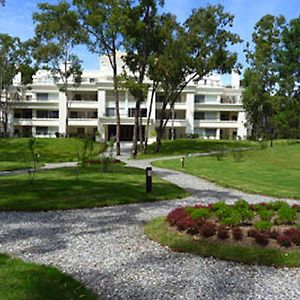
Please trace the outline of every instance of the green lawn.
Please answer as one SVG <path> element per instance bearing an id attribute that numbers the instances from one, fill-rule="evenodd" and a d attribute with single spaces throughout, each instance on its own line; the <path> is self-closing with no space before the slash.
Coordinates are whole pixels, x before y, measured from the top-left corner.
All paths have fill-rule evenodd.
<path id="1" fill-rule="evenodd" d="M 32 185 L 30 183 L 28 174 L 0 177 L 0 210 L 18 210 L 27 211 L 80 208 L 145 202 L 172 199 L 187 197 L 188 193 L 180 188 L 157 177 L 153 177 L 153 193 L 149 194 L 145 193 L 145 178 L 144 171 L 138 169 L 126 167 L 121 163 L 109 166 L 109 172 L 103 173 L 99 172 L 99 167 L 94 167 L 85 169 L 73 168 L 69 168 L 46 171 L 39 171 Z"/>
<path id="2" fill-rule="evenodd" d="M 12 259 L 5 255 L 0 255 L 0 299 L 5 300 L 36 300 L 40 299 L 47 300 L 79 300 L 77 299 L 93 300 L 97 299 L 96 295 L 89 291 L 80 283 L 69 276 L 62 273 L 54 268 L 30 263 L 26 263 L 18 259 Z"/>
<path id="3" fill-rule="evenodd" d="M 54 138 L 56 139 L 48 138 L 36 138 L 36 151 L 39 155 L 39 159 L 40 163 L 75 161 L 77 160 L 77 155 L 78 151 L 82 153 L 83 145 L 83 140 L 72 138 L 65 139 L 63 138 Z M 14 138 L 8 139 L 0 138 L 0 171 L 28 167 L 28 162 L 30 159 L 30 153 L 28 145 L 30 138 Z M 94 155 L 97 155 L 101 144 L 94 143 Z"/>
<path id="4" fill-rule="evenodd" d="M 300 250 L 279 250 L 279 249 L 254 246 L 249 247 L 226 243 L 216 242 L 210 242 L 205 239 L 194 240 L 192 236 L 177 231 L 169 226 L 163 217 L 152 221 L 145 226 L 145 232 L 148 237 L 164 246 L 167 246 L 176 251 L 193 253 L 203 256 L 212 257 L 249 264 L 257 264 L 275 266 L 281 267 L 285 266 L 290 267 L 300 267 Z"/>
<path id="5" fill-rule="evenodd" d="M 236 162 L 233 158 L 232 154 L 228 154 L 223 160 L 219 161 L 214 157 L 197 157 L 187 158 L 185 162 L 185 168 L 182 169 L 179 159 L 173 160 L 155 162 L 154 165 L 160 167 L 182 171 L 197 176 L 202 177 L 226 187 L 231 187 L 252 193 L 281 197 L 300 199 L 300 142 L 284 143 L 280 142 L 275 144 L 274 148 L 268 148 L 264 150 L 260 150 L 248 151 L 243 154 L 244 156 L 241 162 Z"/>
<path id="6" fill-rule="evenodd" d="M 249 141 L 240 141 L 218 140 L 213 140 L 191 139 L 180 139 L 172 141 L 168 140 L 163 140 L 160 153 L 155 153 L 155 143 L 148 146 L 147 154 L 140 154 L 137 159 L 143 159 L 163 157 L 168 156 L 187 155 L 190 153 L 201 153 L 219 150 L 220 149 L 230 149 L 242 147 L 257 147 L 257 143 Z"/>

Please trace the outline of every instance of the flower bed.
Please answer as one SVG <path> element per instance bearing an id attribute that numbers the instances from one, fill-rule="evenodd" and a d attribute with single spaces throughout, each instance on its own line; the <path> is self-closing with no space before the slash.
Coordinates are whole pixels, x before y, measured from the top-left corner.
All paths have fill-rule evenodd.
<path id="1" fill-rule="evenodd" d="M 172 227 L 193 237 L 193 239 L 206 239 L 211 242 L 218 242 L 251 246 L 256 245 L 263 247 L 283 249 L 290 248 L 300 250 L 300 206 L 296 205 L 290 206 L 286 203 L 281 201 L 266 203 L 250 204 L 243 200 L 238 200 L 233 205 L 229 205 L 222 202 L 206 205 L 198 205 L 191 207 L 182 207 L 174 209 L 167 217 L 167 223 Z"/>

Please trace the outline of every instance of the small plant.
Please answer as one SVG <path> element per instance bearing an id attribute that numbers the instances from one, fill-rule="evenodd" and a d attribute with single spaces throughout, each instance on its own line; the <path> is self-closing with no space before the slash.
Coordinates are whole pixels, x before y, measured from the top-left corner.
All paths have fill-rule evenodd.
<path id="1" fill-rule="evenodd" d="M 232 154 L 234 161 L 238 163 L 243 161 L 243 160 L 245 156 L 245 152 L 241 149 L 236 149 L 238 150 L 234 150 L 232 153 Z"/>
<path id="2" fill-rule="evenodd" d="M 291 244 L 291 239 L 290 237 L 283 234 L 280 234 L 277 238 L 277 242 L 280 246 L 285 247 L 290 247 L 292 243 Z"/>
<path id="3" fill-rule="evenodd" d="M 290 224 L 294 223 L 297 214 L 296 210 L 289 206 L 282 206 L 278 211 L 278 217 L 281 222 L 286 224 Z"/>
<path id="4" fill-rule="evenodd" d="M 267 222 L 271 221 L 271 220 L 274 215 L 274 211 L 266 209 L 267 208 L 263 208 L 258 210 L 258 214 L 260 217 L 261 221 L 269 221 Z"/>
<path id="5" fill-rule="evenodd" d="M 214 154 L 214 158 L 215 157 L 217 161 L 222 161 L 225 157 L 225 150 L 223 146 L 220 146 L 216 151 Z"/>
<path id="6" fill-rule="evenodd" d="M 249 229 L 247 235 L 249 236 L 247 237 L 255 238 L 259 233 L 260 232 L 256 229 L 250 228 L 252 229 Z"/>
<path id="7" fill-rule="evenodd" d="M 210 221 L 205 221 L 207 222 L 204 222 L 201 228 L 200 233 L 203 237 L 207 238 L 215 235 L 216 231 L 216 224 Z"/>
<path id="8" fill-rule="evenodd" d="M 220 221 L 221 224 L 231 226 L 235 226 L 241 223 L 241 219 L 239 215 L 237 214 L 233 214 L 229 217 L 225 218 Z"/>
<path id="9" fill-rule="evenodd" d="M 234 227 L 232 230 L 232 235 L 235 240 L 239 241 L 243 240 L 243 233 L 240 227 Z"/>
<path id="10" fill-rule="evenodd" d="M 259 221 L 257 222 L 253 225 L 255 229 L 259 230 L 260 231 L 267 231 L 271 229 L 272 225 L 273 224 L 268 221 Z"/>
<path id="11" fill-rule="evenodd" d="M 263 150 L 267 149 L 268 146 L 267 141 L 261 140 L 260 142 L 259 140 L 259 145 L 261 150 Z"/>
<path id="12" fill-rule="evenodd" d="M 229 237 L 229 230 L 227 226 L 221 225 L 219 227 L 218 225 L 217 233 L 217 237 L 222 240 L 228 239 Z"/>
<path id="13" fill-rule="evenodd" d="M 288 228 L 290 229 L 286 229 L 283 233 L 284 235 L 289 237 L 293 243 L 294 243 L 298 246 L 300 246 L 300 230 L 297 228 Z"/>
<path id="14" fill-rule="evenodd" d="M 38 167 L 39 154 L 36 151 L 36 140 L 35 138 L 31 138 L 28 142 L 29 156 L 29 160 L 27 160 L 28 170 L 29 181 L 31 185 L 33 184 Z"/>
<path id="15" fill-rule="evenodd" d="M 192 219 L 202 218 L 207 219 L 211 216 L 211 211 L 207 208 L 193 208 L 193 207 L 188 209 L 188 213 L 189 213 Z"/>
<path id="16" fill-rule="evenodd" d="M 268 236 L 265 234 L 261 232 L 258 232 L 255 236 L 254 238 L 256 243 L 259 245 L 263 246 L 267 246 L 269 242 Z"/>

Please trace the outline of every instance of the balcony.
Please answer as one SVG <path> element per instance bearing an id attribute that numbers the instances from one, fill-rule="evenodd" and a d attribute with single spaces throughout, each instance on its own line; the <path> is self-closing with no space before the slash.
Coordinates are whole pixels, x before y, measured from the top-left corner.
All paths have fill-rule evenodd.
<path id="1" fill-rule="evenodd" d="M 68 118 L 68 125 L 71 126 L 76 126 L 80 127 L 87 126 L 92 126 L 94 127 L 98 125 L 98 119 L 96 118 Z"/>
<path id="2" fill-rule="evenodd" d="M 15 118 L 14 121 L 14 125 L 17 126 L 30 126 L 51 127 L 55 127 L 59 126 L 59 119 L 57 118 Z"/>
<path id="3" fill-rule="evenodd" d="M 97 101 L 85 100 L 69 100 L 68 103 L 68 107 L 71 108 L 88 109 L 97 109 L 98 107 L 98 103 Z"/>
<path id="4" fill-rule="evenodd" d="M 239 123 L 236 121 L 230 121 L 212 120 L 194 120 L 194 127 L 208 128 L 237 128 L 239 127 Z"/>
<path id="5" fill-rule="evenodd" d="M 174 123 L 174 127 L 186 127 L 187 121 L 184 119 L 175 119 L 173 125 Z M 172 126 L 172 120 L 170 119 L 167 124 L 168 127 Z M 160 122 L 159 120 L 156 120 L 156 126 L 159 126 Z"/>
<path id="6" fill-rule="evenodd" d="M 116 123 L 116 117 L 114 116 L 102 116 L 104 117 L 100 117 L 100 123 L 104 125 L 115 125 Z M 126 115 L 121 115 L 121 124 L 124 125 L 134 125 L 134 122 L 135 118 L 133 117 L 129 117 Z M 145 125 L 147 124 L 147 119 L 148 118 L 144 117 L 142 119 L 142 124 Z"/>

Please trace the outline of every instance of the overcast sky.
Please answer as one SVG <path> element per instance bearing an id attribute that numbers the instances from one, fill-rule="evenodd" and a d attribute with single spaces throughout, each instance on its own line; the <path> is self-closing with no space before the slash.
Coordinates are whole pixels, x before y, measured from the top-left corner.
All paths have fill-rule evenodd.
<path id="1" fill-rule="evenodd" d="M 166 4 L 164 10 L 171 12 L 177 16 L 179 21 L 184 21 L 191 13 L 192 9 L 209 4 L 215 4 L 219 3 L 223 5 L 226 11 L 232 13 L 235 17 L 235 19 L 233 31 L 239 34 L 244 41 L 251 41 L 251 35 L 255 24 L 260 18 L 266 14 L 283 15 L 289 20 L 300 16 L 300 0 L 203 0 L 166 0 Z M 34 32 L 34 25 L 32 21 L 32 14 L 36 9 L 38 3 L 44 1 L 34 0 L 30 1 L 24 0 L 6 0 L 6 7 L 0 7 L 0 33 L 6 33 L 14 36 L 18 36 L 23 40 L 27 39 L 33 36 Z M 79 47 L 77 52 L 83 61 L 84 65 L 84 69 L 89 69 L 94 70 L 98 68 L 98 59 L 96 55 L 89 54 L 85 47 Z M 243 45 L 234 48 L 239 54 L 239 61 L 245 65 L 245 61 L 243 53 Z M 48 3 L 57 3 L 57 0 L 49 0 Z"/>

